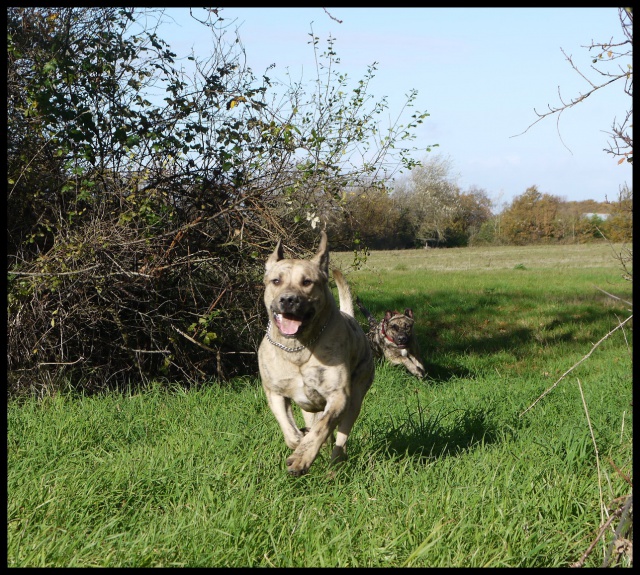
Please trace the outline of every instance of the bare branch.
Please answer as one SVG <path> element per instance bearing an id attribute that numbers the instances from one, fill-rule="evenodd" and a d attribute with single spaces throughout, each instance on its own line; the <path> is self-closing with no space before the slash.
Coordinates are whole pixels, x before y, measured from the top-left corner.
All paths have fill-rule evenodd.
<path id="1" fill-rule="evenodd" d="M 563 379 L 580 364 L 590 357 L 594 350 L 604 341 L 609 338 L 612 334 L 623 326 L 632 319 L 633 315 L 632 315 L 619 324 L 596 343 L 589 352 L 582 359 L 577 362 L 568 370 L 549 388 L 525 410 L 519 415 L 521 417 L 536 405 L 539 401 L 556 387 L 562 379 Z"/>
<path id="2" fill-rule="evenodd" d="M 329 12 L 326 8 L 323 8 L 323 9 L 328 16 L 333 20 L 341 24 L 343 21 L 335 17 L 331 14 Z"/>
<path id="3" fill-rule="evenodd" d="M 599 85 L 595 85 L 588 80 L 587 80 L 593 87 L 591 90 L 572 99 L 569 103 L 565 103 L 560 93 L 560 87 L 558 87 L 558 91 L 559 97 L 563 105 L 561 106 L 553 107 L 548 104 L 549 112 L 541 113 L 537 112 L 534 108 L 534 111 L 538 117 L 538 119 L 527 127 L 524 131 L 511 137 L 517 137 L 527 132 L 532 127 L 545 118 L 554 114 L 559 114 L 583 101 L 595 92 L 620 79 L 627 76 L 625 74 L 621 74 L 612 78 L 608 81 Z M 569 57 L 568 59 L 576 71 L 577 70 Z M 580 75 L 584 77 L 580 71 Z"/>
<path id="4" fill-rule="evenodd" d="M 606 530 L 614 519 L 622 514 L 622 507 L 614 512 L 600 528 L 597 535 L 588 548 L 579 560 L 570 566 L 576 568 L 581 568 L 586 560 L 593 550 L 598 542 L 601 538 Z"/>
<path id="5" fill-rule="evenodd" d="M 618 300 L 631 306 L 632 306 L 632 303 L 628 301 L 624 300 L 619 297 L 609 293 L 602 289 L 597 286 L 592 286 L 596 289 L 597 289 L 605 294 L 610 297 Z"/>
<path id="6" fill-rule="evenodd" d="M 50 365 L 73 365 L 78 363 L 84 360 L 86 358 L 81 357 L 76 360 L 77 361 L 69 362 L 44 362 L 38 363 L 38 367 Z"/>
<path id="7" fill-rule="evenodd" d="M 216 350 L 207 346 L 206 345 L 199 342 L 188 335 L 176 327 L 172 326 L 175 331 L 184 337 L 188 340 L 201 348 L 213 353 L 216 353 Z"/>
<path id="8" fill-rule="evenodd" d="M 51 273 L 41 272 L 33 272 L 9 271 L 10 275 L 21 276 L 44 277 L 50 277 L 65 276 L 83 274 L 99 267 L 97 264 L 81 270 L 76 270 L 65 272 L 55 272 Z"/>
<path id="9" fill-rule="evenodd" d="M 590 69 L 607 80 L 600 82 L 595 82 L 582 72 L 573 61 L 572 57 L 561 48 L 562 53 L 575 72 L 587 82 L 590 88 L 587 92 L 565 101 L 558 86 L 558 94 L 560 105 L 554 106 L 548 105 L 548 112 L 540 113 L 534 107 L 534 112 L 539 118 L 533 122 L 522 132 L 510 137 L 517 137 L 526 133 L 540 121 L 553 115 L 557 115 L 557 128 L 560 141 L 570 151 L 562 139 L 559 129 L 559 121 L 563 112 L 582 102 L 591 95 L 620 80 L 624 81 L 624 92 L 632 98 L 632 66 L 631 62 L 632 54 L 632 10 L 628 8 L 618 8 L 621 27 L 626 40 L 615 43 L 612 38 L 608 43 L 596 43 L 592 41 L 591 45 L 582 47 L 590 50 L 598 48 L 599 52 L 593 60 L 591 64 L 597 64 L 601 62 L 611 62 L 620 58 L 629 58 L 629 62 L 626 67 L 618 66 L 618 72 L 602 70 L 593 65 Z M 621 124 L 614 118 L 611 132 L 607 133 L 611 139 L 610 145 L 604 151 L 615 156 L 620 156 L 619 164 L 626 160 L 632 163 L 633 147 L 631 128 L 632 109 L 631 105 Z"/>

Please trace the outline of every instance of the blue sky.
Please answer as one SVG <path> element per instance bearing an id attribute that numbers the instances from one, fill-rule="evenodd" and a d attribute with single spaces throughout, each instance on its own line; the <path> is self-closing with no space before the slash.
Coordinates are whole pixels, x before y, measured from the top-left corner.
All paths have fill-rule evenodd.
<path id="1" fill-rule="evenodd" d="M 224 8 L 220 14 L 233 28 L 238 27 L 249 65 L 258 76 L 271 64 L 277 64 L 268 76 L 284 79 L 287 68 L 292 75 L 310 81 L 314 76 L 313 51 L 309 43 L 311 26 L 324 47 L 329 34 L 336 39 L 335 48 L 341 61 L 339 69 L 355 82 L 363 76 L 369 63 L 380 63 L 370 91 L 377 98 L 388 97 L 390 115 L 397 115 L 410 89 L 419 91 L 415 109 L 431 114 L 417 131 L 416 147 L 440 144 L 430 153 L 418 153 L 419 159 L 436 154 L 449 159 L 462 190 L 474 185 L 485 190 L 498 209 L 535 184 L 541 192 L 556 195 L 568 200 L 616 200 L 620 185 L 632 183 L 631 164 L 617 164 L 617 159 L 604 151 L 613 119 L 622 119 L 631 102 L 620 81 L 593 95 L 561 116 L 558 135 L 557 116 L 546 118 L 518 137 L 537 117 L 533 110 L 546 111 L 548 105 L 559 105 L 558 87 L 565 101 L 589 90 L 589 84 L 570 66 L 561 50 L 572 56 L 575 64 L 594 82 L 601 80 L 589 67 L 594 54 L 583 47 L 595 42 L 623 39 L 616 8 L 333 8 L 327 9 L 337 22 L 321 8 Z M 167 9 L 160 35 L 180 57 L 192 51 L 201 58 L 210 54 L 211 40 L 207 30 L 190 20 L 187 9 Z"/>

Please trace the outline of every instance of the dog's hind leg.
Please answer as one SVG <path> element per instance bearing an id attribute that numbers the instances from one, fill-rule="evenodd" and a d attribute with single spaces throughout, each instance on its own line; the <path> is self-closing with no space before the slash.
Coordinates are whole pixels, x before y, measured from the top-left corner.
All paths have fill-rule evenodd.
<path id="1" fill-rule="evenodd" d="M 361 405 L 357 406 L 359 407 L 353 406 L 344 416 L 338 425 L 335 442 L 331 455 L 331 463 L 333 464 L 345 461 L 347 457 L 346 443 L 353 425 L 359 414 Z"/>
<path id="2" fill-rule="evenodd" d="M 335 442 L 331 456 L 331 463 L 334 464 L 347 460 L 347 451 L 346 444 L 353 426 L 360 413 L 365 394 L 369 386 L 367 386 L 363 392 L 353 394 L 350 398 L 350 406 L 346 411 L 338 424 Z M 371 375 L 371 380 L 374 378 Z"/>

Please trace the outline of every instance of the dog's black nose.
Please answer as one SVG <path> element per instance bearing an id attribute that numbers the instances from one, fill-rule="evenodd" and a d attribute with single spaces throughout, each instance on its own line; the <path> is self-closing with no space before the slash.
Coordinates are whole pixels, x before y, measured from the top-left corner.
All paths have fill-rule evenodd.
<path id="1" fill-rule="evenodd" d="M 280 306 L 283 311 L 290 310 L 299 305 L 301 299 L 295 294 L 282 294 L 279 299 Z"/>

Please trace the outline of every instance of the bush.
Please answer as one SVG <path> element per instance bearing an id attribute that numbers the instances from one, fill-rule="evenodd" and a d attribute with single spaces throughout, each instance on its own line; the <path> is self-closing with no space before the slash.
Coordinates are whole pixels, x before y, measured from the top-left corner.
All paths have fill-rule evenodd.
<path id="1" fill-rule="evenodd" d="M 209 10 L 210 18 L 199 23 L 211 28 L 213 54 L 203 61 L 192 57 L 196 71 L 191 79 L 175 66 L 175 55 L 152 28 L 140 31 L 138 13 L 124 8 L 38 8 L 8 8 L 8 278 L 8 353 L 10 394 L 58 385 L 62 380 L 84 390 L 139 384 L 162 376 L 191 383 L 256 372 L 256 351 L 266 322 L 262 301 L 262 279 L 265 258 L 280 238 L 293 255 L 303 256 L 313 249 L 320 226 L 334 220 L 343 209 L 342 190 L 366 186 L 380 187 L 391 174 L 380 166 L 411 167 L 410 149 L 401 144 L 426 115 L 416 113 L 405 127 L 396 122 L 379 148 L 369 145 L 385 102 L 370 104 L 366 89 L 376 69 L 372 66 L 352 91 L 345 76 L 336 74 L 337 57 L 330 40 L 312 90 L 298 84 L 283 88 L 277 108 L 267 102 L 272 84 L 266 73 L 258 80 L 246 64 L 242 46 L 236 38 L 227 42 L 218 9 Z M 151 103 L 160 89 L 165 95 L 161 105 Z M 365 163 L 353 160 L 365 150 Z M 157 13 L 145 10 L 145 19 Z"/>

